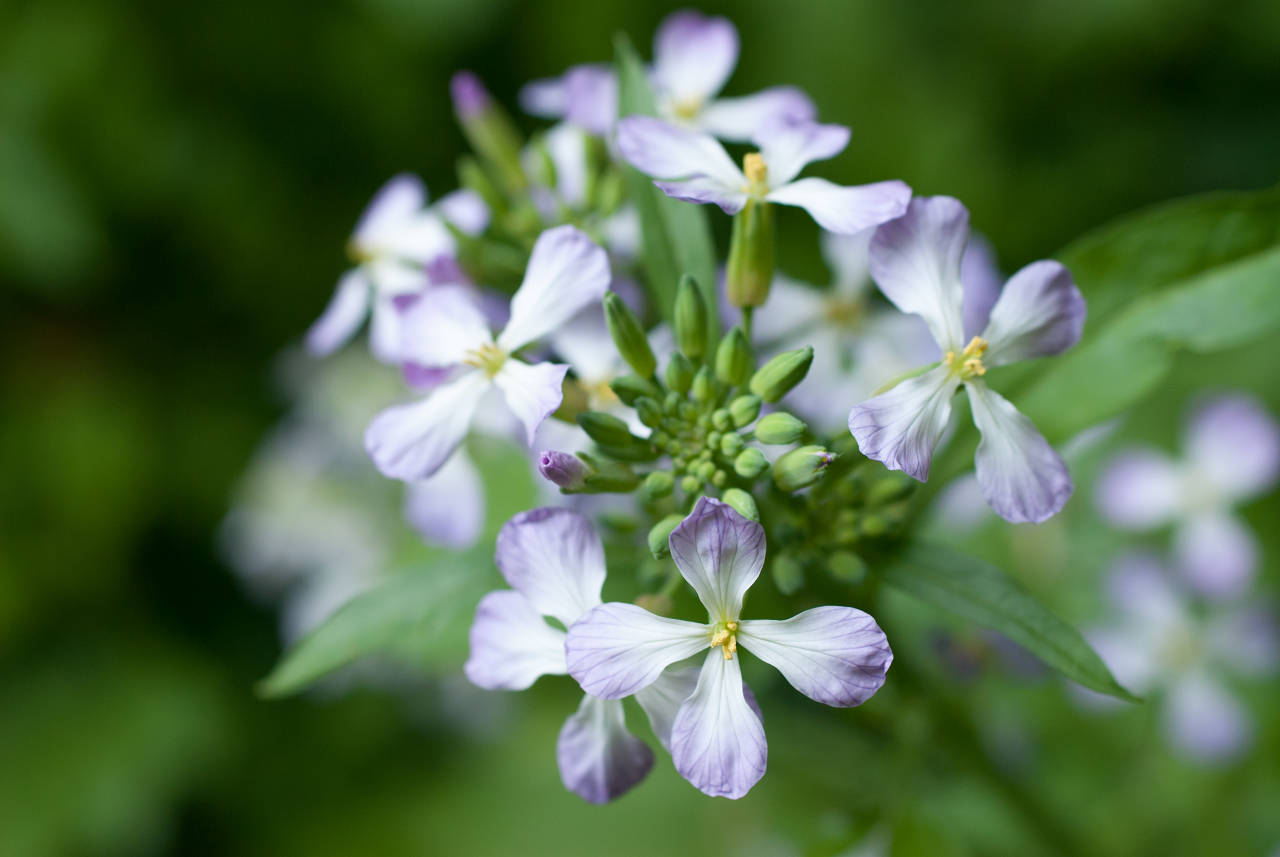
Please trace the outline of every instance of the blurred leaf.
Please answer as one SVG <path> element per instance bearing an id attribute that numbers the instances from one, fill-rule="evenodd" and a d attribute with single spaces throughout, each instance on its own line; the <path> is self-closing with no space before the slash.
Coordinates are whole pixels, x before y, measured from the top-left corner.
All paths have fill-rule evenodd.
<path id="1" fill-rule="evenodd" d="M 1119 685 L 1102 660 L 1077 630 L 1054 615 L 1019 584 L 995 566 L 940 545 L 912 542 L 888 563 L 873 565 L 873 569 L 885 582 L 934 606 L 968 619 L 1006 636 L 1070 679 L 1094 691 L 1129 701 L 1140 701 Z"/>
<path id="2" fill-rule="evenodd" d="M 411 661 L 416 665 L 444 663 L 459 659 L 465 649 L 466 631 L 476 602 L 492 584 L 491 576 L 484 572 L 493 564 L 488 543 L 483 543 L 464 554 L 443 554 L 423 567 L 395 573 L 384 583 L 350 601 L 302 639 L 283 658 L 273 671 L 258 685 L 263 696 L 276 697 L 295 693 L 318 679 L 361 658 L 372 655 L 383 655 Z"/>
<path id="3" fill-rule="evenodd" d="M 629 197 L 636 206 L 642 226 L 643 252 L 651 298 L 655 301 L 662 316 L 670 321 L 678 280 L 683 273 L 690 273 L 697 279 L 707 305 L 712 337 L 718 336 L 718 296 L 715 249 L 705 212 L 701 206 L 669 198 L 655 187 L 650 177 L 628 166 L 625 175 Z M 619 81 L 619 116 L 656 115 L 654 98 L 643 66 L 626 36 L 619 33 L 615 41 L 616 64 Z"/>

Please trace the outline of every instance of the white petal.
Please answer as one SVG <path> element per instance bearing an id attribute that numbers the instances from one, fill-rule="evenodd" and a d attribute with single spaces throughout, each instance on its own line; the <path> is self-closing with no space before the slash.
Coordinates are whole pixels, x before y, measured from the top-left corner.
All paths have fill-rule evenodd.
<path id="1" fill-rule="evenodd" d="M 657 179 L 685 179 L 693 177 L 707 177 L 725 191 L 742 190 L 748 185 L 746 177 L 730 158 L 723 146 L 710 135 L 678 127 L 651 117 L 632 116 L 618 122 L 617 146 L 623 157 L 635 167 Z"/>
<path id="2" fill-rule="evenodd" d="M 587 693 L 601 698 L 616 699 L 631 695 L 652 683 L 667 666 L 689 657 L 709 646 L 710 636 L 707 626 L 658 616 L 636 605 L 620 603 L 607 603 L 593 609 L 570 626 L 566 646 L 569 671 Z"/>
<path id="3" fill-rule="evenodd" d="M 569 364 L 579 379 L 589 386 L 611 380 L 622 371 L 617 350 L 609 333 L 601 305 L 593 305 L 585 308 L 551 334 L 550 342 L 557 354 Z"/>
<path id="4" fill-rule="evenodd" d="M 554 617 L 567 627 L 600 602 L 600 591 L 605 578 L 605 559 L 601 541 L 588 519 L 578 512 L 562 508 L 539 508 L 520 513 L 503 525 L 496 540 L 495 560 L 507 583 L 524 595 L 541 615 Z"/>
<path id="5" fill-rule="evenodd" d="M 459 364 L 469 359 L 469 353 L 491 344 L 493 340 L 486 318 L 471 289 L 460 286 L 438 286 L 429 290 L 402 312 L 400 350 L 404 361 L 427 367 L 441 367 Z"/>
<path id="6" fill-rule="evenodd" d="M 557 119 L 565 117 L 568 107 L 567 89 L 563 77 L 555 78 L 544 78 L 531 81 L 523 86 L 518 93 L 518 99 L 521 109 L 532 115 L 545 118 Z"/>
<path id="7" fill-rule="evenodd" d="M 583 232 L 570 225 L 564 225 L 544 231 L 536 241 L 522 284 L 511 300 L 511 319 L 498 338 L 498 344 L 506 351 L 511 352 L 550 333 L 588 304 L 601 300 L 610 280 L 610 271 L 606 253 Z"/>
<path id="8" fill-rule="evenodd" d="M 816 108 L 806 94 L 797 88 L 788 86 L 775 86 L 747 96 L 719 99 L 707 103 L 696 119 L 697 126 L 720 139 L 735 142 L 745 142 L 753 138 L 762 128 L 779 122 L 802 123 L 812 122 L 816 116 Z"/>
<path id="9" fill-rule="evenodd" d="M 774 122 L 760 128 L 754 139 L 767 168 L 766 179 L 771 187 L 780 187 L 790 182 L 808 163 L 833 157 L 847 147 L 851 131 L 845 126 L 833 124 Z"/>
<path id="10" fill-rule="evenodd" d="M 635 698 L 647 715 L 652 729 L 664 748 L 671 753 L 671 733 L 676 716 L 681 706 L 695 690 L 700 672 L 696 666 L 670 668 L 663 671 L 654 682 L 636 693 Z"/>
<path id="11" fill-rule="evenodd" d="M 466 234 L 476 236 L 484 232 L 490 221 L 490 211 L 482 197 L 474 191 L 465 188 L 453 191 L 437 201 L 436 207 L 445 220 Z"/>
<path id="12" fill-rule="evenodd" d="M 732 23 L 723 17 L 706 17 L 695 11 L 686 10 L 671 14 L 664 19 L 655 35 L 653 74 L 656 86 L 676 100 L 699 103 L 720 91 L 736 65 L 739 47 L 737 32 Z"/>
<path id="13" fill-rule="evenodd" d="M 653 751 L 626 729 L 624 709 L 620 701 L 599 699 L 586 695 L 575 715 L 567 719 L 558 737 L 557 757 L 560 774 L 566 788 L 591 803 L 604 804 L 619 797 L 643 780 L 653 766 Z"/>
<path id="14" fill-rule="evenodd" d="M 738 642 L 754 655 L 778 669 L 794 688 L 816 701 L 835 707 L 852 707 L 865 702 L 882 686 L 893 656 L 885 635 L 870 615 L 851 607 L 825 606 L 805 611 L 787 620 L 742 620 Z"/>
<path id="15" fill-rule="evenodd" d="M 963 290 L 960 275 L 960 267 L 969 231 L 967 209 L 958 201 L 948 196 L 912 198 L 904 216 L 879 227 L 872 239 L 869 256 L 872 277 L 886 297 L 904 312 L 923 316 L 940 348 L 958 351 L 964 347 L 962 316 Z"/>
<path id="16" fill-rule="evenodd" d="M 804 178 L 776 188 L 765 197 L 776 203 L 803 207 L 821 227 L 833 232 L 849 234 L 890 221 L 902 215 L 911 197 L 911 188 L 899 181 L 889 181 L 857 186 L 841 186 L 819 178 Z"/>
<path id="17" fill-rule="evenodd" d="M 404 515 L 407 522 L 429 542 L 457 550 L 469 547 L 477 541 L 483 527 L 485 516 L 484 488 L 480 475 L 468 455 L 461 452 L 450 457 L 432 478 L 408 483 L 404 500 Z"/>
<path id="18" fill-rule="evenodd" d="M 461 442 L 467 432 L 471 418 L 481 398 L 490 387 L 489 379 L 483 372 L 472 370 L 439 387 L 428 397 L 420 401 L 394 406 L 379 413 L 366 430 L 364 440 L 366 450 L 384 475 L 407 481 L 423 480 L 435 473 Z"/>
<path id="19" fill-rule="evenodd" d="M 1153 450 L 1136 448 L 1120 452 L 1110 460 L 1095 486 L 1095 503 L 1104 519 L 1113 526 L 1124 529 L 1141 530 L 1160 526 L 1173 518 L 1182 506 L 1183 484 L 1181 473 L 1176 463 L 1163 453 Z"/>
<path id="20" fill-rule="evenodd" d="M 704 662 L 695 691 L 679 710 L 672 731 L 672 754 L 677 772 L 705 794 L 735 799 L 743 797 L 764 775 L 767 764 L 767 746 L 761 717 L 746 701 L 738 658 L 725 659 L 718 649 L 711 651 Z"/>
<path id="21" fill-rule="evenodd" d="M 994 511 L 1006 520 L 1013 522 L 1042 522 L 1060 511 L 1073 492 L 1073 483 L 1061 458 L 1030 421 L 1005 399 L 981 382 L 966 382 L 974 420 L 982 437 L 975 455 L 976 474 L 984 496 Z"/>
<path id="22" fill-rule="evenodd" d="M 770 289 L 766 310 L 755 315 L 753 335 L 756 341 L 767 343 L 776 343 L 796 337 L 808 336 L 826 321 L 827 295 L 813 287 L 794 280 L 782 274 L 776 274 Z M 815 361 L 830 355 L 820 353 L 815 343 Z"/>
<path id="23" fill-rule="evenodd" d="M 585 204 L 588 184 L 587 137 L 586 132 L 580 128 L 567 124 L 559 124 L 548 130 L 543 139 L 545 148 L 554 168 L 555 189 L 563 202 L 576 208 Z"/>
<path id="24" fill-rule="evenodd" d="M 611 66 L 607 64 L 585 64 L 570 68 L 564 76 L 567 102 L 565 117 L 567 121 L 599 137 L 609 136 L 618 117 L 618 88 L 617 79 Z"/>
<path id="25" fill-rule="evenodd" d="M 542 363 L 531 365 L 513 358 L 506 360 L 492 380 L 502 392 L 508 406 L 525 427 L 527 444 L 532 448 L 538 428 L 546 418 L 560 406 L 563 398 L 562 384 L 568 369 L 567 365 L 562 364 Z"/>
<path id="26" fill-rule="evenodd" d="M 422 210 L 426 204 L 426 190 L 420 179 L 412 174 L 399 174 L 390 179 L 378 192 L 362 214 L 353 234 L 353 243 L 363 248 L 378 245 L 386 234 L 393 232 L 404 222 Z"/>
<path id="27" fill-rule="evenodd" d="M 1261 494 L 1273 485 L 1280 474 L 1280 427 L 1259 402 L 1250 396 L 1235 394 L 1218 397 L 1202 405 L 1193 416 L 1187 431 L 1186 445 L 1187 453 L 1198 473 L 1230 501 L 1245 499 Z"/>
<path id="28" fill-rule="evenodd" d="M 869 228 L 861 231 L 847 234 L 824 231 L 820 236 L 822 256 L 832 273 L 832 291 L 845 299 L 854 300 L 862 297 L 871 283 L 868 254 L 871 240 L 875 230 Z"/>
<path id="29" fill-rule="evenodd" d="M 370 298 L 370 284 L 358 268 L 345 273 L 340 280 L 332 298 L 322 314 L 309 329 L 306 336 L 306 346 L 312 355 L 323 356 L 332 353 L 347 342 L 361 325 L 369 310 Z"/>
<path id="30" fill-rule="evenodd" d="M 759 576 L 765 559 L 765 535 L 761 525 L 744 517 L 727 504 L 705 496 L 699 498 L 693 511 L 671 533 L 669 543 L 672 557 L 685 580 L 695 589 L 712 622 L 737 621 L 746 592 Z"/>
<path id="31" fill-rule="evenodd" d="M 470 633 L 470 655 L 463 669 L 470 682 L 487 689 L 522 690 L 528 687 L 541 675 L 565 675 L 564 632 L 550 626 L 520 592 L 501 590 L 487 594 L 479 603 Z"/>
<path id="32" fill-rule="evenodd" d="M 1067 269 L 1057 261 L 1043 260 L 1029 264 L 1014 274 L 1005 285 L 992 309 L 988 323 L 981 336 L 991 345 L 983 360 L 989 367 L 1063 352 L 1079 341 L 1085 320 L 1086 309 L 1084 300 Z"/>
<path id="33" fill-rule="evenodd" d="M 949 422 L 956 383 L 948 367 L 940 366 L 919 376 L 902 381 L 889 390 L 854 407 L 849 414 L 849 430 L 857 441 L 860 452 L 894 470 L 901 470 L 921 482 L 928 479 L 933 452 Z"/>
<path id="34" fill-rule="evenodd" d="M 739 187 L 726 186 L 720 179 L 706 176 L 700 176 L 689 179 L 673 181 L 655 181 L 654 184 L 668 196 L 678 200 L 700 204 L 714 204 L 727 214 L 732 215 L 742 210 L 748 198 L 748 194 Z"/>
<path id="35" fill-rule="evenodd" d="M 391 365 L 398 365 L 404 361 L 403 346 L 404 341 L 402 312 L 398 307 L 399 298 L 380 291 L 375 294 L 371 309 L 371 320 L 369 334 L 370 353 L 379 361 Z"/>
<path id="36" fill-rule="evenodd" d="M 1191 516 L 1175 530 L 1174 548 L 1180 570 L 1188 582 L 1200 593 L 1219 600 L 1231 599 L 1246 593 L 1253 581 L 1258 567 L 1259 548 L 1256 536 L 1242 521 L 1230 513 L 1221 511 L 1206 511 Z"/>
<path id="37" fill-rule="evenodd" d="M 392 226 L 382 229 L 375 238 L 369 240 L 361 249 L 367 253 L 425 264 L 429 263 L 441 256 L 452 255 L 455 251 L 455 242 L 439 214 L 429 209 Z"/>
<path id="38" fill-rule="evenodd" d="M 1171 688 L 1167 702 L 1166 727 L 1173 743 L 1193 759 L 1205 762 L 1221 762 L 1236 756 L 1250 743 L 1252 736 L 1252 722 L 1243 707 L 1217 679 L 1198 671 L 1189 674 Z"/>

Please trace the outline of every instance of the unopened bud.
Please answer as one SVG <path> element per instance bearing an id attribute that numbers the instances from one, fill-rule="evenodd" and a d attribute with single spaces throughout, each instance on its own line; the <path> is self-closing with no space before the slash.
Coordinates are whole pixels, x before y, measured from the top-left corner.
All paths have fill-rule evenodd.
<path id="1" fill-rule="evenodd" d="M 812 484 L 818 480 L 827 466 L 834 460 L 835 456 L 821 446 L 810 445 L 798 448 L 783 455 L 773 465 L 772 472 L 774 480 L 779 489 L 789 492 L 799 490 Z"/>
<path id="2" fill-rule="evenodd" d="M 761 405 L 761 398 L 753 393 L 739 396 L 733 400 L 729 406 L 729 412 L 734 427 L 739 428 L 745 427 L 755 420 L 759 413 Z"/>
<path id="3" fill-rule="evenodd" d="M 655 471 L 648 474 L 643 481 L 641 489 L 648 498 L 657 499 L 668 495 L 674 490 L 674 477 L 668 471 Z"/>
<path id="4" fill-rule="evenodd" d="M 691 389 L 691 395 L 695 402 L 704 403 L 711 401 L 715 396 L 715 384 L 710 369 L 704 366 L 696 373 Z"/>
<path id="5" fill-rule="evenodd" d="M 680 351 L 693 361 L 700 361 L 706 350 L 708 331 L 708 317 L 706 304 L 698 284 L 691 275 L 685 274 L 679 282 L 673 315 L 673 323 L 677 345 Z"/>
<path id="6" fill-rule="evenodd" d="M 759 516 L 757 505 L 752 495 L 746 491 L 735 487 L 724 490 L 721 499 L 741 515 L 749 520 L 759 522 Z"/>
<path id="7" fill-rule="evenodd" d="M 617 395 L 620 401 L 629 406 L 633 406 L 636 400 L 641 397 L 648 397 L 656 400 L 662 396 L 662 391 L 650 380 L 634 374 L 626 374 L 614 378 L 609 384 L 610 389 Z"/>
<path id="8" fill-rule="evenodd" d="M 478 77 L 468 71 L 460 71 L 451 79 L 450 88 L 456 114 L 466 137 L 474 150 L 493 168 L 509 191 L 520 191 L 527 185 L 521 161 L 522 142 L 519 133 L 509 117 L 491 98 Z"/>
<path id="9" fill-rule="evenodd" d="M 899 471 L 889 471 L 876 481 L 868 488 L 866 498 L 867 505 L 873 507 L 884 506 L 902 498 L 915 489 L 917 483 L 912 478 Z"/>
<path id="10" fill-rule="evenodd" d="M 648 533 L 647 542 L 651 554 L 657 559 L 661 559 L 669 555 L 670 551 L 669 544 L 670 535 L 683 520 L 684 516 L 680 514 L 673 514 L 664 518 L 654 525 Z"/>
<path id="11" fill-rule="evenodd" d="M 687 495 L 693 495 L 701 489 L 702 481 L 695 476 L 691 475 L 687 475 L 681 478 L 680 486 L 682 491 Z"/>
<path id="12" fill-rule="evenodd" d="M 671 357 L 664 373 L 667 385 L 670 389 L 679 393 L 686 393 L 690 389 L 695 371 L 693 366 L 687 357 L 682 353 L 677 351 Z"/>
<path id="13" fill-rule="evenodd" d="M 865 578 L 867 571 L 866 563 L 859 555 L 847 550 L 837 550 L 830 555 L 828 561 L 828 567 L 832 576 L 838 580 L 848 583 L 860 583 Z"/>
<path id="14" fill-rule="evenodd" d="M 779 411 L 767 415 L 759 421 L 755 429 L 755 436 L 760 442 L 771 445 L 789 445 L 802 439 L 807 431 L 807 427 L 805 423 L 789 413 Z"/>
<path id="15" fill-rule="evenodd" d="M 755 307 L 765 303 L 774 274 L 774 222 L 771 204 L 762 200 L 752 199 L 734 216 L 726 275 L 727 298 L 736 307 Z"/>
<path id="16" fill-rule="evenodd" d="M 655 428 L 659 426 L 664 418 L 661 406 L 653 399 L 646 397 L 640 397 L 633 403 L 638 417 L 643 424 L 651 428 Z"/>
<path id="17" fill-rule="evenodd" d="M 559 451 L 550 450 L 542 453 L 539 457 L 539 471 L 544 478 L 566 491 L 578 490 L 584 487 L 589 471 L 585 463 L 574 455 Z"/>
<path id="18" fill-rule="evenodd" d="M 715 357 L 715 369 L 717 378 L 728 386 L 736 386 L 747 380 L 752 368 L 752 360 L 751 349 L 743 332 L 739 327 L 735 327 L 723 337 L 718 346 Z"/>
<path id="19" fill-rule="evenodd" d="M 733 427 L 732 418 L 727 408 L 719 408 L 711 414 L 711 424 L 717 431 L 724 432 L 729 430 Z"/>
<path id="20" fill-rule="evenodd" d="M 595 411 L 589 411 L 579 415 L 577 421 L 591 439 L 602 446 L 618 448 L 624 448 L 630 446 L 635 439 L 625 422 L 611 414 Z"/>
<path id="21" fill-rule="evenodd" d="M 719 441 L 719 446 L 720 450 L 725 456 L 734 457 L 738 455 L 744 449 L 744 442 L 741 436 L 735 433 L 724 434 Z"/>
<path id="22" fill-rule="evenodd" d="M 492 100 L 488 92 L 478 77 L 470 71 L 463 70 L 454 74 L 450 82 L 450 91 L 455 111 L 461 121 L 466 121 L 477 118 L 491 106 Z"/>
<path id="23" fill-rule="evenodd" d="M 783 595 L 791 595 L 800 589 L 803 584 L 803 570 L 800 562 L 788 555 L 783 554 L 773 557 L 771 564 L 771 571 L 775 584 Z"/>
<path id="24" fill-rule="evenodd" d="M 754 479 L 766 470 L 769 464 L 763 453 L 757 448 L 751 447 L 742 450 L 734 460 L 734 470 L 745 479 Z"/>
<path id="25" fill-rule="evenodd" d="M 813 360 L 813 349 L 809 345 L 801 348 L 785 352 L 774 357 L 752 376 L 749 386 L 750 390 L 767 402 L 773 403 L 779 400 L 804 379 Z"/>
<path id="26" fill-rule="evenodd" d="M 603 301 L 605 316 L 609 331 L 618 352 L 640 377 L 648 378 L 653 375 L 656 364 L 654 356 L 641 323 L 632 311 L 615 292 L 606 292 Z"/>

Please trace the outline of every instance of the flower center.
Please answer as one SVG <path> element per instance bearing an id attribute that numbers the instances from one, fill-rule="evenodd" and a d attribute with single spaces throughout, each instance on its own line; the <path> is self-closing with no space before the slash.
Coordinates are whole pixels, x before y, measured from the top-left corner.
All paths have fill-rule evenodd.
<path id="1" fill-rule="evenodd" d="M 745 190 L 754 195 L 763 195 L 767 190 L 767 166 L 761 154 L 757 152 L 745 154 L 743 164 L 743 171 L 749 183 Z"/>
<path id="2" fill-rule="evenodd" d="M 852 300 L 840 297 L 834 297 L 826 300 L 824 307 L 824 314 L 827 320 L 834 325 L 849 329 L 856 328 L 862 319 L 864 307 L 862 300 Z"/>
<path id="3" fill-rule="evenodd" d="M 988 349 L 990 343 L 978 336 L 974 336 L 965 347 L 958 357 L 954 350 L 948 350 L 943 357 L 942 363 L 950 369 L 952 373 L 964 380 L 985 375 L 987 370 L 982 361 L 982 356 Z"/>
<path id="4" fill-rule="evenodd" d="M 684 121 L 689 121 L 695 118 L 701 111 L 703 104 L 702 98 L 691 97 L 675 101 L 671 108 L 676 117 Z"/>
<path id="5" fill-rule="evenodd" d="M 475 349 L 467 351 L 462 362 L 468 365 L 484 370 L 489 377 L 495 376 L 506 360 L 507 354 L 493 343 L 486 343 Z"/>
<path id="6" fill-rule="evenodd" d="M 728 621 L 720 624 L 713 633 L 711 639 L 711 647 L 723 647 L 724 660 L 731 660 L 737 649 L 736 634 L 738 630 L 738 621 Z"/>

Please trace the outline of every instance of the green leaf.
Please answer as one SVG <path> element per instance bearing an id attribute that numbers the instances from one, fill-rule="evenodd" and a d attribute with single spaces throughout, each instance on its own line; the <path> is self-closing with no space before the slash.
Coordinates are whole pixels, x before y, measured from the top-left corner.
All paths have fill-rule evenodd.
<path id="1" fill-rule="evenodd" d="M 715 251 L 704 206 L 673 200 L 655 187 L 650 177 L 629 166 L 625 168 L 625 179 L 629 197 L 637 209 L 642 229 L 643 256 L 651 295 L 665 318 L 670 322 L 679 278 L 684 273 L 692 274 L 697 280 L 707 305 L 709 323 L 713 340 L 719 336 L 717 307 L 718 301 Z M 620 33 L 615 39 L 616 65 L 619 82 L 619 116 L 656 115 L 655 100 L 642 64 L 626 36 Z"/>
<path id="2" fill-rule="evenodd" d="M 264 697 L 278 697 L 297 692 L 318 679 L 361 658 L 377 654 L 422 667 L 460 662 L 466 647 L 466 636 L 474 608 L 483 593 L 494 586 L 491 550 L 488 542 L 484 542 L 465 554 L 444 554 L 423 567 L 403 570 L 375 588 L 350 601 L 300 640 L 257 688 Z"/>
<path id="3" fill-rule="evenodd" d="M 995 566 L 940 545 L 913 542 L 888 562 L 872 564 L 873 571 L 888 584 L 912 595 L 929 604 L 965 618 L 1004 635 L 1025 648 L 1049 666 L 1086 688 L 1129 701 L 1140 701 L 1118 684 L 1103 661 L 1077 630 L 1054 615 L 1013 579 Z"/>

